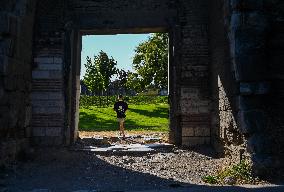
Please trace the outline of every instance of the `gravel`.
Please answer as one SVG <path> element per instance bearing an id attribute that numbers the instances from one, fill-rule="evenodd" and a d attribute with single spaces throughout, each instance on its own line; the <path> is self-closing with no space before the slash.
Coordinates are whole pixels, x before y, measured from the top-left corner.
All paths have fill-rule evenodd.
<path id="1" fill-rule="evenodd" d="M 201 179 L 203 176 L 215 174 L 222 166 L 225 161 L 226 160 L 222 158 L 218 159 L 207 156 L 200 153 L 189 150 L 174 150 L 173 152 L 167 153 L 160 153 L 143 156 L 139 157 L 133 156 L 98 156 L 98 158 L 103 160 L 107 162 L 112 165 L 118 166 L 125 169 L 153 175 L 162 178 L 183 183 L 200 184 L 204 184 Z"/>
<path id="2" fill-rule="evenodd" d="M 222 165 L 225 159 L 212 158 L 213 154 L 209 149 L 204 149 L 197 151 L 186 149 L 175 149 L 168 153 L 164 153 L 148 154 L 141 156 L 119 155 L 121 156 L 103 156 L 88 152 L 71 151 L 67 148 L 61 149 L 42 149 L 36 152 L 33 160 L 29 160 L 18 164 L 15 169 L 6 175 L 5 186 L 8 190 L 14 192 L 33 191 L 39 189 L 55 192 L 86 190 L 105 191 L 114 191 L 153 190 L 175 188 L 198 184 L 204 184 L 200 177 L 210 174 L 214 174 Z"/>

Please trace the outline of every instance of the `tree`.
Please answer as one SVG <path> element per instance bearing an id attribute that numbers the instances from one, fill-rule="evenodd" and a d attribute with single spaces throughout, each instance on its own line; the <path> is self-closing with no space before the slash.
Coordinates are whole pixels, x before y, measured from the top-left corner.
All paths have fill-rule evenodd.
<path id="1" fill-rule="evenodd" d="M 140 85 L 143 90 L 148 86 L 153 85 L 157 88 L 166 88 L 168 83 L 168 34 L 164 33 L 155 33 L 150 36 L 147 40 L 141 43 L 136 47 L 135 51 L 135 55 L 133 59 L 133 67 L 137 72 L 138 76 L 134 77 L 139 79 Z"/>
<path id="2" fill-rule="evenodd" d="M 84 83 L 93 94 L 101 94 L 105 86 L 104 85 L 103 77 L 101 73 L 100 72 L 98 65 L 97 66 L 96 62 L 92 62 L 92 60 L 91 58 L 87 56 L 86 61 L 87 59 L 87 63 L 85 64 L 86 72 L 83 78 L 83 81 Z"/>
<path id="3" fill-rule="evenodd" d="M 101 51 L 100 51 L 98 56 L 96 56 L 94 57 L 94 61 L 98 67 L 101 75 L 102 75 L 103 80 L 104 84 L 104 89 L 107 90 L 109 86 L 111 81 L 111 77 L 118 72 L 116 67 L 117 63 L 113 58 L 114 57 L 109 58 L 107 54 L 105 52 Z"/>
<path id="4" fill-rule="evenodd" d="M 109 86 L 111 81 L 111 77 L 117 72 L 117 67 L 116 69 L 117 62 L 111 57 L 110 59 L 108 56 L 105 52 L 101 51 L 97 56 L 95 55 L 93 60 L 89 57 L 87 57 L 87 62 L 85 65 L 86 69 L 86 73 L 83 80 L 86 85 L 89 89 L 95 93 L 103 94 L 101 93 L 106 90 L 107 90 Z"/>
<path id="5" fill-rule="evenodd" d="M 118 70 L 117 73 L 118 77 L 119 87 L 125 92 L 127 88 L 126 84 L 127 82 L 128 76 L 130 72 L 131 71 L 126 71 L 122 69 L 120 70 Z"/>
<path id="6" fill-rule="evenodd" d="M 133 90 L 137 92 L 140 92 L 146 87 L 144 83 L 137 73 L 131 72 L 129 72 L 128 75 L 126 84 L 126 88 L 129 90 Z"/>

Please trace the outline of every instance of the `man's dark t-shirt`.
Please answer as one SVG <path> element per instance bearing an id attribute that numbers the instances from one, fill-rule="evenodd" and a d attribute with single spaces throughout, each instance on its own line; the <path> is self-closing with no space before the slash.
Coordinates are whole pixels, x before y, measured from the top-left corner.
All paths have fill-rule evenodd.
<path id="1" fill-rule="evenodd" d="M 128 108 L 128 104 L 126 102 L 122 101 L 119 101 L 115 103 L 114 106 L 114 110 L 115 110 L 117 114 L 117 118 L 124 118 L 126 117 L 125 112 Z"/>

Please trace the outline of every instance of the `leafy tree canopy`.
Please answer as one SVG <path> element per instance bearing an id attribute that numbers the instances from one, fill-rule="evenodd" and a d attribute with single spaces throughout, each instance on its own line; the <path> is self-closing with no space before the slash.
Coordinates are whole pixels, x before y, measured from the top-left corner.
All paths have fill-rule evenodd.
<path id="1" fill-rule="evenodd" d="M 168 34 L 164 33 L 155 33 L 150 36 L 147 40 L 141 43 L 136 47 L 135 51 L 135 55 L 133 59 L 133 67 L 137 72 L 137 76 L 133 79 L 139 80 L 141 89 L 145 88 L 150 85 L 153 85 L 158 88 L 166 88 L 168 81 Z"/>
<path id="2" fill-rule="evenodd" d="M 110 59 L 108 56 L 105 52 L 101 51 L 97 56 L 95 55 L 93 60 L 89 57 L 87 57 L 87 61 L 85 65 L 86 71 L 86 73 L 83 79 L 83 81 L 88 88 L 90 90 L 94 93 L 101 93 L 102 91 L 107 89 L 111 81 L 111 77 L 117 72 L 117 67 L 116 69 L 117 62 L 111 57 Z"/>

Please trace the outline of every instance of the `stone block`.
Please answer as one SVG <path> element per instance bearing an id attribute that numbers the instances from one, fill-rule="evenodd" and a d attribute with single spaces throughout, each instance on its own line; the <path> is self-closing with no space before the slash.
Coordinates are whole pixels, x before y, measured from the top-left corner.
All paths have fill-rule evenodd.
<path id="1" fill-rule="evenodd" d="M 0 88 L 0 99 L 1 101 L 4 96 L 5 92 L 3 87 L 1 85 Z"/>
<path id="2" fill-rule="evenodd" d="M 62 79 L 63 77 L 63 73 L 61 71 L 53 70 L 51 71 L 50 72 L 50 78 L 53 79 Z"/>
<path id="3" fill-rule="evenodd" d="M 31 97 L 32 101 L 41 100 L 62 100 L 64 99 L 63 94 L 64 93 L 58 92 L 33 92 L 31 95 Z"/>
<path id="4" fill-rule="evenodd" d="M 257 10 L 262 10 L 264 5 L 264 0 L 256 0 L 258 1 L 252 0 L 230 0 L 231 8 L 236 11 L 240 11 Z"/>
<path id="5" fill-rule="evenodd" d="M 32 139 L 34 144 L 41 146 L 59 146 L 63 144 L 63 138 L 61 137 L 56 137 L 46 136 L 42 137 L 38 136 L 40 137 L 33 137 Z"/>
<path id="6" fill-rule="evenodd" d="M 265 33 L 262 31 L 257 31 L 257 30 L 244 27 L 239 28 L 237 30 L 231 29 L 232 31 L 230 34 L 231 47 L 230 48 L 235 74 L 237 81 L 258 81 L 262 80 L 265 75 L 266 71 L 265 56 Z"/>
<path id="7" fill-rule="evenodd" d="M 258 28 L 259 32 L 263 32 L 265 28 L 266 30 L 267 24 L 267 20 L 266 15 L 262 14 L 259 12 L 252 12 L 246 13 L 240 12 L 236 12 L 232 14 L 231 19 L 231 29 L 235 30 L 241 27 L 243 27 L 245 26 L 249 28 L 254 28 L 254 29 Z"/>
<path id="8" fill-rule="evenodd" d="M 186 137 L 190 136 L 194 136 L 194 128 L 192 127 L 182 127 L 182 136 Z"/>
<path id="9" fill-rule="evenodd" d="M 16 35 L 17 33 L 17 17 L 10 15 L 6 14 L 8 13 L 2 12 L 4 13 L 0 13 L 0 38 L 3 35 Z"/>
<path id="10" fill-rule="evenodd" d="M 33 114 L 62 114 L 63 112 L 63 108 L 61 107 L 34 107 L 32 108 Z"/>
<path id="11" fill-rule="evenodd" d="M 199 98 L 199 90 L 194 88 L 181 88 L 181 99 L 186 98 L 186 99 L 190 99 Z"/>
<path id="12" fill-rule="evenodd" d="M 37 57 L 35 58 L 34 59 L 35 64 L 36 63 L 47 64 L 53 64 L 54 62 L 54 58 L 52 57 Z"/>
<path id="13" fill-rule="evenodd" d="M 261 82 L 247 83 L 241 82 L 240 85 L 240 94 L 243 95 L 259 95 L 268 94 L 270 90 L 270 83 L 268 82 Z"/>
<path id="14" fill-rule="evenodd" d="M 62 65 L 60 64 L 52 64 L 40 63 L 38 64 L 38 68 L 39 70 L 48 71 L 52 70 L 55 71 L 62 71 Z"/>
<path id="15" fill-rule="evenodd" d="M 64 104 L 62 100 L 32 100 L 32 106 L 35 107 L 63 107 Z"/>
<path id="16" fill-rule="evenodd" d="M 248 152 L 252 153 L 253 154 L 271 154 L 272 150 L 272 142 L 269 136 L 268 136 L 264 134 L 254 134 L 252 137 L 248 138 L 247 144 L 247 148 Z"/>
<path id="17" fill-rule="evenodd" d="M 254 91 L 253 90 L 254 87 L 249 83 L 240 83 L 240 91 L 239 89 L 240 93 L 240 94 L 245 95 L 252 95 Z"/>
<path id="18" fill-rule="evenodd" d="M 9 120 L 10 122 L 9 115 L 9 107 L 7 106 L 0 106 L 0 130 L 7 129 L 9 128 Z"/>
<path id="19" fill-rule="evenodd" d="M 189 107 L 183 106 L 181 108 L 181 113 L 185 115 L 188 114 L 199 114 L 199 112 L 198 107 L 192 107 L 194 106 Z"/>
<path id="20" fill-rule="evenodd" d="M 46 136 L 46 128 L 44 127 L 33 127 L 32 133 L 33 137 L 41 137 Z"/>
<path id="21" fill-rule="evenodd" d="M 238 96 L 236 97 L 237 109 L 239 111 L 243 111 L 259 109 L 261 106 L 262 108 L 263 102 L 263 98 L 260 96 L 256 96 L 252 95 L 254 96 Z M 252 91 L 247 90 L 250 92 Z"/>
<path id="22" fill-rule="evenodd" d="M 185 146 L 193 147 L 196 146 L 206 145 L 210 144 L 210 137 L 182 137 L 182 145 Z"/>
<path id="23" fill-rule="evenodd" d="M 261 110 L 249 110 L 247 111 L 239 111 L 238 114 L 238 119 L 241 131 L 244 134 L 252 134 L 257 132 L 261 132 L 267 129 L 267 117 L 263 111 Z"/>
<path id="24" fill-rule="evenodd" d="M 30 192 L 52 192 L 48 189 L 34 189 Z"/>
<path id="25" fill-rule="evenodd" d="M 209 137 L 210 135 L 210 127 L 200 127 L 198 126 L 194 128 L 194 136 Z"/>
<path id="26" fill-rule="evenodd" d="M 0 35 L 4 34 L 8 34 L 9 32 L 9 19 L 7 14 L 5 13 L 1 13 L 0 16 L 0 27 L 1 25 L 0 31 Z"/>
<path id="27" fill-rule="evenodd" d="M 45 100 L 49 99 L 49 93 L 47 92 L 32 92 L 31 95 L 31 99 L 32 101 L 37 100 Z"/>
<path id="28" fill-rule="evenodd" d="M 64 125 L 64 120 L 62 119 L 59 120 L 57 119 L 53 120 L 49 120 L 48 125 L 51 127 L 63 127 Z"/>
<path id="29" fill-rule="evenodd" d="M 1 41 L 0 39 L 0 55 L 4 55 L 11 56 L 13 55 L 14 47 L 14 41 L 10 38 L 8 39 L 3 40 Z"/>
<path id="30" fill-rule="evenodd" d="M 251 157 L 252 163 L 252 167 L 254 175 L 261 176 L 259 177 L 264 177 L 264 178 L 271 174 L 271 170 L 275 170 L 275 168 L 278 168 L 282 166 L 280 165 L 279 165 L 271 155 L 267 154 L 252 154 Z"/>
<path id="31" fill-rule="evenodd" d="M 8 70 L 8 66 L 10 62 L 9 57 L 1 55 L 0 56 L 0 74 L 2 75 L 6 75 L 6 74 Z"/>
<path id="32" fill-rule="evenodd" d="M 46 136 L 61 136 L 62 134 L 62 128 L 60 127 L 47 127 L 46 130 Z"/>
<path id="33" fill-rule="evenodd" d="M 32 71 L 32 78 L 35 79 L 50 79 L 50 72 L 46 70 L 47 71 L 42 71 L 36 70 L 38 71 Z"/>
<path id="34" fill-rule="evenodd" d="M 209 113 L 210 111 L 210 107 L 208 106 L 199 106 L 198 108 L 198 112 L 201 113 Z"/>
<path id="35" fill-rule="evenodd" d="M 54 63 L 57 64 L 62 64 L 63 63 L 63 59 L 60 57 L 54 57 Z"/>
<path id="36" fill-rule="evenodd" d="M 265 70 L 264 58 L 263 54 L 253 54 L 249 55 L 245 54 L 241 54 L 239 55 L 234 57 L 233 60 L 235 68 L 235 72 L 236 80 L 239 81 L 261 81 L 265 75 L 266 71 Z"/>
<path id="37" fill-rule="evenodd" d="M 48 98 L 52 100 L 63 100 L 64 96 L 63 98 L 63 93 L 57 92 L 51 92 L 49 93 L 48 94 Z"/>
<path id="38" fill-rule="evenodd" d="M 18 82 L 15 76 L 8 76 L 4 78 L 4 86 L 5 90 L 12 91 L 16 91 Z"/>
<path id="39" fill-rule="evenodd" d="M 32 114 L 32 107 L 31 106 L 27 106 L 25 110 L 25 116 L 24 127 L 29 127 L 30 125 Z"/>

